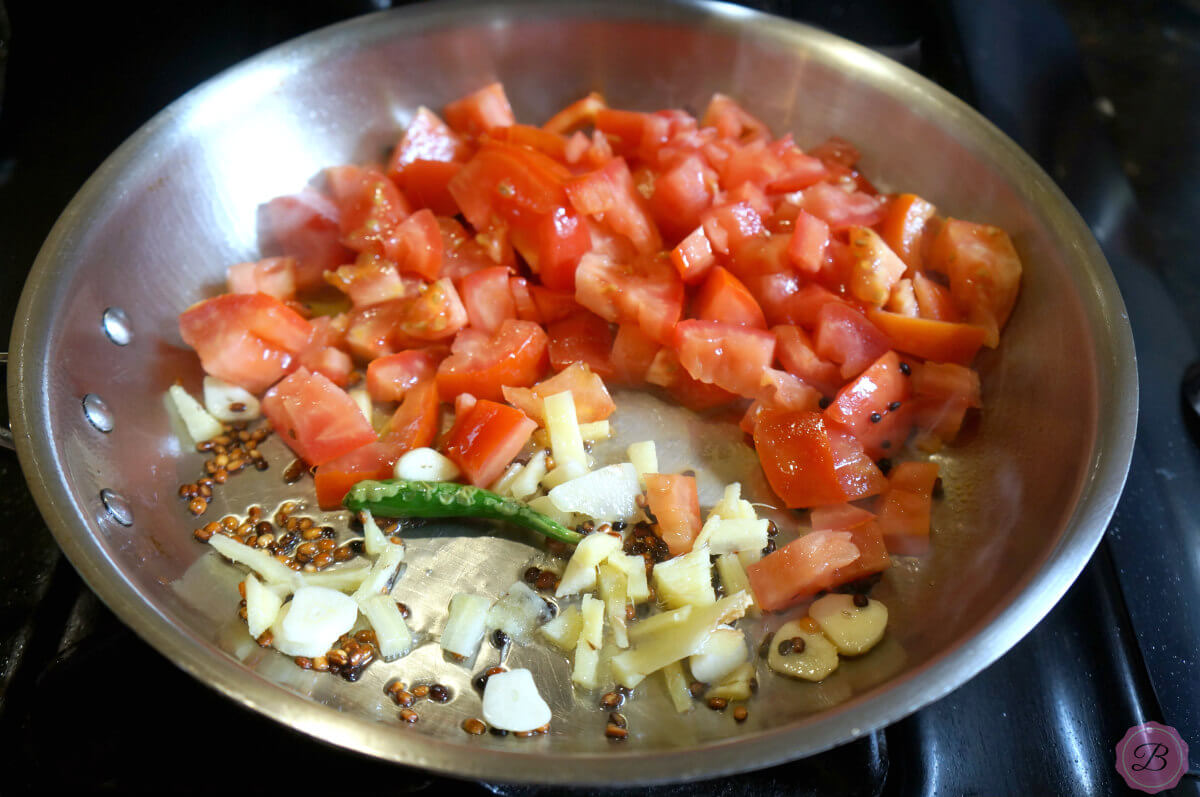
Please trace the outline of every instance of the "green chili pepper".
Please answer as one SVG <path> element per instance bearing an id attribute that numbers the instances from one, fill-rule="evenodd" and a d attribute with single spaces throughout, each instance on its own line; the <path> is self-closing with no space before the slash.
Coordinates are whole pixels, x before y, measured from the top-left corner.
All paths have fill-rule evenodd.
<path id="1" fill-rule="evenodd" d="M 353 486 L 343 501 L 344 505 L 353 511 L 369 510 L 373 515 L 384 517 L 475 517 L 499 520 L 515 524 L 569 544 L 577 544 L 583 536 L 519 501 L 504 497 L 482 488 L 449 482 L 431 482 L 392 480 L 377 481 L 363 480 Z"/>

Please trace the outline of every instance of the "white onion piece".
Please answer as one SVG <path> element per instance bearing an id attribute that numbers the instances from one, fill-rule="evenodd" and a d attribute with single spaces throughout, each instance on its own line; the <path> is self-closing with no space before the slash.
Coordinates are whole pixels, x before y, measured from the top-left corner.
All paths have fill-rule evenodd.
<path id="1" fill-rule="evenodd" d="M 485 633 L 488 610 L 491 604 L 489 600 L 481 596 L 461 592 L 452 597 L 449 606 L 449 615 L 440 642 L 442 649 L 448 652 L 468 660 L 474 656 Z"/>
<path id="2" fill-rule="evenodd" d="M 412 635 L 397 604 L 389 596 L 380 594 L 373 596 L 359 602 L 360 609 L 374 630 L 382 657 L 388 661 L 404 656 L 411 650 L 413 643 Z"/>
<path id="3" fill-rule="evenodd" d="M 635 501 L 641 491 L 636 468 L 629 462 L 604 467 L 558 485 L 549 491 L 548 496 L 561 511 L 584 514 L 596 521 L 630 521 L 640 512 Z"/>

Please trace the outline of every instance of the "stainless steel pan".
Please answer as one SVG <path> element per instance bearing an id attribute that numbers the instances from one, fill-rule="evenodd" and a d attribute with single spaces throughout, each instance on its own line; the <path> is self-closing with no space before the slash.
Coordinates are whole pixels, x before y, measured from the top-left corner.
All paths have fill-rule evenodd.
<path id="1" fill-rule="evenodd" d="M 320 739 L 387 759 L 463 776 L 546 782 L 645 782 L 712 776 L 814 753 L 896 720 L 957 687 L 1011 647 L 1054 605 L 1095 549 L 1123 484 L 1133 441 L 1137 389 L 1131 336 L 1114 280 L 1086 227 L 1051 180 L 1015 145 L 958 100 L 900 65 L 831 35 L 732 5 L 598 2 L 420 6 L 356 19 L 271 50 L 202 85 L 155 117 L 108 159 L 66 209 L 42 249 L 24 291 L 12 339 L 9 390 L 17 450 L 40 507 L 63 549 L 88 583 L 124 621 L 179 666 L 233 699 Z M 503 80 L 521 119 L 538 120 L 590 89 L 602 90 L 616 106 L 701 108 L 713 90 L 735 95 L 779 132 L 791 130 L 803 146 L 837 133 L 859 144 L 870 176 L 930 198 L 947 214 L 999 224 L 1011 231 L 1027 267 L 1021 298 L 1001 349 L 984 357 L 986 413 L 971 439 L 940 455 L 948 494 L 936 517 L 935 552 L 923 562 L 899 561 L 878 589 L 895 616 L 887 645 L 818 686 L 781 681 L 765 673 L 745 725 L 706 709 L 677 717 L 654 683 L 642 689 L 628 712 L 634 739 L 618 747 L 603 738 L 604 713 L 565 686 L 566 662 L 539 648 L 521 648 L 511 661 L 535 667 L 556 715 L 551 736 L 525 740 L 466 736 L 458 724 L 479 711 L 467 669 L 442 662 L 433 643 L 455 583 L 497 594 L 537 552 L 527 537 L 480 537 L 477 528 L 449 523 L 410 543 L 413 561 L 397 589 L 426 645 L 399 663 L 374 665 L 357 685 L 297 668 L 288 659 L 255 646 L 235 617 L 237 572 L 191 539 L 195 523 L 175 496 L 177 485 L 198 476 L 199 457 L 181 449 L 160 396 L 177 376 L 196 387 L 199 365 L 177 338 L 179 311 L 221 283 L 225 266 L 257 255 L 256 207 L 272 196 L 295 191 L 328 164 L 377 158 L 420 104 L 436 106 L 494 79 Z M 625 436 L 648 428 L 660 443 L 672 440 L 665 465 L 700 465 L 709 491 L 719 478 L 762 483 L 736 434 L 673 415 L 663 421 L 644 400 L 629 397 L 614 420 Z M 457 696 L 449 705 L 423 707 L 418 725 L 403 727 L 381 687 L 393 677 L 447 682 Z M 257 501 L 269 507 L 287 494 L 276 469 L 235 479 L 209 511 L 209 518 Z M 474 672 L 495 662 L 495 652 L 485 649 Z"/>

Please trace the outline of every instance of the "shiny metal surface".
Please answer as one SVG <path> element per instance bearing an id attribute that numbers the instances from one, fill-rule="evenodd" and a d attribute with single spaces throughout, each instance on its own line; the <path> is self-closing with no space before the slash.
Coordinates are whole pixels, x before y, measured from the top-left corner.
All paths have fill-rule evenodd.
<path id="1" fill-rule="evenodd" d="M 327 29 L 266 53 L 199 87 L 155 118 L 106 162 L 65 211 L 37 258 L 14 329 L 9 391 L 21 461 L 50 527 L 79 572 L 124 621 L 180 666 L 229 696 L 323 740 L 386 758 L 464 776 L 547 782 L 643 782 L 691 778 L 751 768 L 821 750 L 897 719 L 950 691 L 1010 648 L 1052 607 L 1092 553 L 1121 490 L 1132 446 L 1137 394 L 1132 340 L 1112 275 L 1083 223 L 1052 183 L 1016 146 L 956 99 L 900 66 L 829 34 L 727 5 L 523 2 L 500 6 L 439 4 L 376 15 Z M 457 725 L 479 709 L 468 679 L 498 657 L 486 646 L 471 669 L 443 663 L 435 645 L 449 594 L 463 586 L 498 595 L 538 553 L 525 536 L 479 537 L 477 527 L 452 523 L 409 538 L 410 562 L 394 593 L 410 606 L 421 647 L 398 663 L 372 666 L 357 685 L 308 671 L 254 644 L 235 617 L 237 573 L 192 540 L 194 521 L 173 494 L 179 483 L 196 478 L 200 457 L 182 451 L 162 403 L 162 391 L 178 376 L 196 390 L 200 371 L 174 329 L 177 312 L 221 283 L 226 265 L 257 254 L 256 207 L 271 196 L 296 190 L 328 164 L 379 157 L 420 103 L 435 106 L 497 77 L 504 81 L 520 118 L 536 120 L 592 88 L 620 106 L 701 108 L 713 90 L 733 94 L 774 127 L 808 146 L 836 132 L 862 147 L 867 172 L 884 184 L 919 192 L 953 215 L 996 223 L 1010 230 L 1028 268 L 1022 296 L 1001 349 L 983 358 L 987 411 L 975 436 L 941 455 L 947 489 L 930 558 L 899 561 L 878 589 L 896 618 L 887 645 L 817 686 L 784 682 L 763 673 L 748 723 L 702 709 L 680 719 L 652 681 L 629 706 L 633 741 L 616 747 L 602 737 L 604 713 L 566 687 L 567 661 L 540 647 L 517 647 L 509 663 L 534 667 L 556 717 L 549 736 L 526 740 L 466 737 Z M 673 442 L 663 467 L 699 465 L 710 493 L 720 479 L 762 480 L 738 434 L 664 409 L 648 398 L 625 397 L 613 422 L 621 435 Z M 449 705 L 422 707 L 420 724 L 402 728 L 381 686 L 393 677 L 446 682 L 457 695 Z M 209 509 L 209 518 L 254 501 L 269 507 L 287 494 L 276 469 L 236 477 Z M 96 333 L 95 319 L 118 302 L 137 318 L 137 336 L 120 349 Z M 102 391 L 115 413 L 114 432 L 98 436 L 77 409 L 84 393 Z M 136 520 L 130 529 L 114 523 L 97 496 L 107 486 L 127 496 Z"/>
<path id="2" fill-rule="evenodd" d="M 11 429 L 7 421 L 0 425 L 0 448 L 9 449 L 14 449 L 14 444 Z M 8 356 L 8 352 L 0 352 L 0 365 L 7 366 Z"/>

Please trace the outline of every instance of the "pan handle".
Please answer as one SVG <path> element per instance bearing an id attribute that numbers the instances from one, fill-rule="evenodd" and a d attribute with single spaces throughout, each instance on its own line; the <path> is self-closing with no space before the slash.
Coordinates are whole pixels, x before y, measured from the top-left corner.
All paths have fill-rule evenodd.
<path id="1" fill-rule="evenodd" d="M 11 450 L 15 448 L 11 429 L 8 423 L 0 424 L 0 448 L 9 449 Z M 8 352 L 0 352 L 0 366 L 4 366 L 6 371 L 8 356 Z"/>

